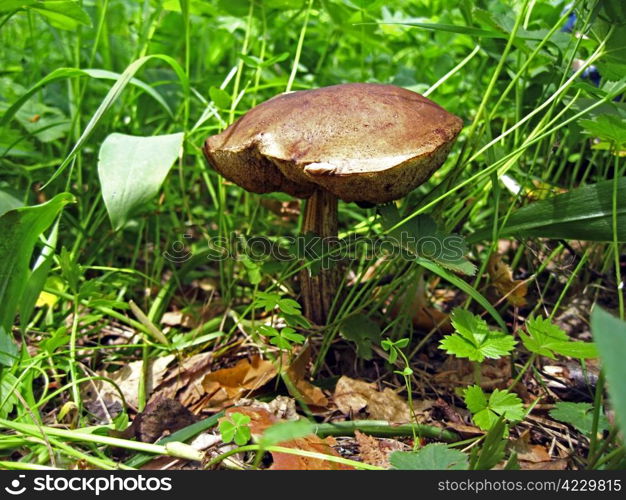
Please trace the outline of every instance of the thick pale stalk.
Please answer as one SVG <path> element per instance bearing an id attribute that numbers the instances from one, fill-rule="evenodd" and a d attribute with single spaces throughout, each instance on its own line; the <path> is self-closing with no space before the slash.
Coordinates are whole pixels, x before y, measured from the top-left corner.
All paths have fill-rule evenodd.
<path id="1" fill-rule="evenodd" d="M 306 317 L 318 325 L 325 325 L 328 318 L 328 314 L 337 289 L 337 269 L 321 269 L 315 276 L 311 275 L 310 268 L 304 268 L 300 274 L 301 286 L 301 299 Z M 320 243 L 313 245 L 317 251 L 327 252 L 337 240 L 337 214 L 338 200 L 334 195 L 322 190 L 317 190 L 306 202 L 305 214 L 302 232 L 305 236 L 311 233 L 320 238 Z"/>

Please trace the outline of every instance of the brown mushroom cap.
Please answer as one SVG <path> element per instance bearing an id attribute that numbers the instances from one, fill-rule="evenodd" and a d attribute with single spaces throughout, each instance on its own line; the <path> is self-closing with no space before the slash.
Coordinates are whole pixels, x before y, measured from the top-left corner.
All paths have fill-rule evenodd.
<path id="1" fill-rule="evenodd" d="M 279 95 L 255 107 L 220 134 L 207 138 L 204 151 L 209 163 L 226 178 L 251 192 L 262 193 L 281 191 L 304 199 L 321 188 L 346 201 L 382 203 L 401 198 L 428 179 L 443 162 L 462 127 L 462 120 L 419 94 L 391 85 L 352 83 Z"/>

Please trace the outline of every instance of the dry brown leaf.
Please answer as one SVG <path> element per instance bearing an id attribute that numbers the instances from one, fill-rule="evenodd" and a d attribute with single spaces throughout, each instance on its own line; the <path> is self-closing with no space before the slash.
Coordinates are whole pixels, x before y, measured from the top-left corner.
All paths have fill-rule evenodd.
<path id="1" fill-rule="evenodd" d="M 452 388 L 463 386 L 471 385 L 475 382 L 474 365 L 470 360 L 449 356 L 445 360 L 433 378 L 438 384 Z M 497 360 L 488 359 L 480 364 L 481 376 L 481 387 L 484 389 L 505 389 L 508 385 L 511 375 L 511 371 L 510 358 L 505 357 Z"/>
<path id="2" fill-rule="evenodd" d="M 518 452 L 518 459 L 521 460 L 535 463 L 551 461 L 552 458 L 545 447 L 541 445 L 529 445 L 522 451 Z"/>
<path id="3" fill-rule="evenodd" d="M 269 470 L 352 470 L 353 467 L 322 459 L 306 457 L 280 452 L 271 452 L 273 463 Z M 284 421 L 276 417 L 265 408 L 250 406 L 245 407 L 233 407 L 226 409 L 224 419 L 235 413 L 240 413 L 250 417 L 249 427 L 254 438 L 259 438 L 267 428 L 276 423 Z M 341 456 L 332 448 L 334 441 L 331 437 L 323 439 L 315 435 L 311 435 L 279 443 L 278 446 L 288 448 L 325 454 L 337 457 Z"/>
<path id="4" fill-rule="evenodd" d="M 526 282 L 522 280 L 514 280 L 512 276 L 512 272 L 509 266 L 503 262 L 500 255 L 494 253 L 490 257 L 487 268 L 492 284 L 497 290 L 502 297 L 506 296 L 508 301 L 515 306 L 521 307 L 527 304 L 526 297 L 528 291 Z"/>
<path id="5" fill-rule="evenodd" d="M 372 465 L 386 468 L 390 468 L 389 457 L 391 452 L 405 450 L 405 445 L 398 441 L 390 439 L 385 439 L 377 438 L 367 435 L 356 430 L 354 435 L 359 446 L 359 450 L 360 456 L 363 462 Z"/>
<path id="6" fill-rule="evenodd" d="M 448 315 L 432 306 L 427 296 L 427 285 L 421 277 L 415 289 L 401 296 L 396 305 L 390 312 L 393 318 L 401 314 L 410 314 L 415 327 L 421 330 L 428 331 L 436 329 L 443 333 L 451 333 L 453 329 Z"/>
<path id="7" fill-rule="evenodd" d="M 545 446 L 530 443 L 530 432 L 527 430 L 517 439 L 512 442 L 511 445 L 512 450 L 516 452 L 518 459 L 521 461 L 536 463 L 545 462 L 549 462 L 553 459 Z"/>
<path id="8" fill-rule="evenodd" d="M 196 326 L 196 322 L 189 315 L 184 313 L 181 311 L 169 311 L 164 313 L 161 319 L 161 324 L 168 326 L 182 326 L 186 328 L 192 328 Z"/>
<path id="9" fill-rule="evenodd" d="M 546 462 L 538 462 L 538 463 L 527 461 L 519 460 L 519 464 L 521 469 L 526 470 L 564 470 L 567 468 L 568 462 L 566 459 L 557 459 L 552 461 Z"/>
<path id="10" fill-rule="evenodd" d="M 171 370 L 155 390 L 151 400 L 159 398 L 175 398 L 179 400 L 183 406 L 190 408 L 192 404 L 198 401 L 205 393 L 204 389 L 201 384 L 202 380 L 208 369 L 208 367 L 213 358 L 212 353 L 200 353 L 188 358 Z"/>
<path id="11" fill-rule="evenodd" d="M 446 422 L 446 427 L 455 431 L 459 434 L 464 438 L 467 438 L 485 434 L 485 431 L 483 431 L 477 427 L 470 425 L 465 424 L 456 422 Z"/>
<path id="12" fill-rule="evenodd" d="M 286 396 L 278 395 L 276 398 L 267 404 L 267 408 L 272 414 L 281 419 L 288 420 L 297 420 L 299 417 L 296 408 L 296 403 L 294 399 Z"/>
<path id="13" fill-rule="evenodd" d="M 240 361 L 232 367 L 221 369 L 206 375 L 202 381 L 202 386 L 208 397 L 206 403 L 208 407 L 214 408 L 226 406 L 235 402 L 240 397 L 261 387 L 277 375 L 277 371 L 273 364 L 260 358 L 257 354 L 251 358 L 251 360 L 244 359 Z"/>
<path id="14" fill-rule="evenodd" d="M 293 397 L 301 396 L 305 404 L 318 407 L 325 408 L 328 406 L 328 400 L 320 388 L 312 384 L 305 379 L 309 362 L 311 357 L 311 351 L 309 346 L 307 345 L 291 364 L 287 370 L 287 374 L 299 393 L 299 395 L 292 394 Z"/>
<path id="15" fill-rule="evenodd" d="M 259 438 L 267 428 L 280 421 L 277 417 L 264 407 L 252 405 L 253 406 L 239 406 L 227 408 L 225 411 L 225 415 L 220 421 L 224 419 L 229 419 L 233 413 L 239 413 L 250 417 L 250 423 L 248 424 L 251 434 L 254 438 Z"/>
<path id="16" fill-rule="evenodd" d="M 160 323 L 167 326 L 189 328 L 187 329 L 199 328 L 208 321 L 224 313 L 225 307 L 221 300 L 211 298 L 207 303 L 200 306 L 189 306 L 182 310 L 169 311 L 163 314 Z M 203 284 L 195 280 L 193 287 L 198 288 L 202 288 Z"/>
<path id="17" fill-rule="evenodd" d="M 333 398 L 340 411 L 347 415 L 354 414 L 366 409 L 370 419 L 387 421 L 391 423 L 406 423 L 410 421 L 410 412 L 407 403 L 390 388 L 386 388 L 382 391 L 378 391 L 375 384 L 342 376 L 336 386 Z"/>
<path id="18" fill-rule="evenodd" d="M 322 459 L 307 457 L 285 453 L 277 452 L 272 452 L 273 463 L 269 470 L 354 470 L 354 467 L 347 465 Z M 322 439 L 314 434 L 282 443 L 280 443 L 280 446 L 293 449 L 314 452 L 337 457 L 341 457 L 332 447 L 335 441 L 331 438 Z"/>
<path id="19" fill-rule="evenodd" d="M 131 425 L 122 433 L 122 437 L 127 439 L 134 438 L 142 442 L 146 442 L 151 443 L 155 442 L 166 432 L 170 434 L 190 425 L 196 422 L 197 418 L 186 408 L 174 399 L 160 399 L 149 402 L 143 411 L 136 415 Z"/>
<path id="20" fill-rule="evenodd" d="M 137 408 L 138 404 L 138 390 L 143 368 L 143 361 L 134 361 L 125 365 L 120 369 L 111 373 L 105 372 L 98 373 L 110 379 L 118 385 L 122 393 L 127 404 L 133 408 Z M 108 382 L 101 380 L 87 382 L 81 385 L 85 403 L 92 403 L 96 407 L 99 401 L 121 402 L 118 391 Z M 146 393 L 151 394 L 154 388 L 160 384 L 164 377 L 167 370 L 167 366 L 174 360 L 175 355 L 167 355 L 150 361 L 149 372 L 149 376 L 147 382 Z"/>
<path id="21" fill-rule="evenodd" d="M 342 376 L 339 380 L 337 384 L 333 395 L 333 399 L 339 410 L 346 415 L 355 414 L 366 408 L 369 401 L 367 396 L 376 389 L 374 384 L 361 381 Z"/>
<path id="22" fill-rule="evenodd" d="M 429 331 L 436 328 L 443 333 L 451 333 L 453 330 L 448 314 L 444 313 L 433 307 L 419 307 L 413 315 L 412 317 L 413 325 L 417 328 L 424 331 Z"/>

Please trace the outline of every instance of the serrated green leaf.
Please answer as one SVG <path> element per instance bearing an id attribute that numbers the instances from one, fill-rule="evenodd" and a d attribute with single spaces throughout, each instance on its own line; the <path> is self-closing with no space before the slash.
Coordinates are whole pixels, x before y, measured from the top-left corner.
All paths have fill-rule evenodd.
<path id="1" fill-rule="evenodd" d="M 596 345 L 590 342 L 576 341 L 571 341 L 569 342 L 564 342 L 555 346 L 554 351 L 558 354 L 569 357 L 581 359 L 589 359 L 598 357 L 598 353 Z"/>
<path id="2" fill-rule="evenodd" d="M 301 314 L 301 305 L 296 301 L 292 299 L 288 298 L 281 298 L 278 302 L 278 306 L 281 312 L 288 314 Z"/>
<path id="3" fill-rule="evenodd" d="M 583 359 L 597 357 L 597 351 L 594 344 L 585 342 L 577 342 L 571 341 L 566 333 L 548 319 L 539 317 L 529 319 L 526 324 L 528 335 L 520 330 L 519 335 L 525 347 L 531 352 L 554 359 L 556 354 Z"/>
<path id="4" fill-rule="evenodd" d="M 508 420 L 514 422 L 522 420 L 525 414 L 525 412 L 522 401 L 516 394 L 503 390 L 496 389 L 490 396 L 489 401 L 489 408 L 497 414 L 502 415 Z"/>
<path id="5" fill-rule="evenodd" d="M 302 335 L 296 332 L 291 328 L 286 327 L 281 330 L 281 336 L 288 340 L 292 342 L 299 343 L 303 343 L 307 339 Z"/>
<path id="6" fill-rule="evenodd" d="M 486 396 L 481 387 L 477 385 L 473 385 L 465 389 L 464 394 L 464 400 L 467 407 L 473 415 L 487 408 L 488 406 L 488 401 Z"/>
<path id="7" fill-rule="evenodd" d="M 490 330 L 485 321 L 467 311 L 458 308 L 453 311 L 452 318 L 452 323 L 455 328 L 455 333 L 444 337 L 439 346 L 443 350 L 458 357 L 467 358 L 473 361 L 481 362 L 486 358 L 497 359 L 510 353 L 516 345 L 516 341 L 511 335 L 495 330 Z"/>
<path id="8" fill-rule="evenodd" d="M 403 470 L 467 470 L 468 466 L 468 458 L 466 454 L 458 450 L 451 449 L 444 444 L 438 443 L 432 443 L 425 446 L 416 452 L 402 452 L 398 451 L 391 453 L 389 458 L 391 464 L 394 469 Z"/>
<path id="9" fill-rule="evenodd" d="M 610 143 L 619 148 L 623 147 L 626 143 L 626 125 L 620 117 L 613 115 L 600 115 L 591 120 L 579 120 L 579 124 L 583 127 L 585 132 L 588 134 Z"/>
<path id="10" fill-rule="evenodd" d="M 592 404 L 588 403 L 557 402 L 554 409 L 550 410 L 550 416 L 557 420 L 571 425 L 590 438 L 593 425 L 593 413 L 594 409 Z M 602 408 L 600 408 L 600 414 L 598 424 L 598 432 L 602 432 L 608 429 L 609 425 Z"/>
<path id="11" fill-rule="evenodd" d="M 472 417 L 475 424 L 480 428 L 484 430 L 488 430 L 497 422 L 500 417 L 503 417 L 510 421 L 515 422 L 521 420 L 524 416 L 524 410 L 522 402 L 518 396 L 505 390 L 496 389 L 488 398 L 479 386 L 475 385 L 466 389 L 464 395 L 464 399 L 468 408 L 472 413 Z"/>
<path id="12" fill-rule="evenodd" d="M 451 321 L 457 333 L 469 341 L 473 341 L 477 337 L 482 339 L 489 334 L 489 326 L 483 319 L 462 308 L 455 308 L 451 317 Z"/>

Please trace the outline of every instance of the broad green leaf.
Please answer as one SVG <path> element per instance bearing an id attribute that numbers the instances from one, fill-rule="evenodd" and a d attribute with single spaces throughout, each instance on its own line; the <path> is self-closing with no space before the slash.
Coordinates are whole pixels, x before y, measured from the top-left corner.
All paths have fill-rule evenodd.
<path id="1" fill-rule="evenodd" d="M 0 119 L 0 126 L 4 125 L 10 121 L 30 98 L 36 92 L 48 84 L 62 79 L 89 76 L 97 79 L 122 80 L 126 81 L 126 76 L 110 71 L 98 69 L 59 68 L 44 77 L 32 86 L 11 105 L 5 112 Z M 142 89 L 160 103 L 166 110 L 171 117 L 172 113 L 170 108 L 158 92 L 148 85 L 140 80 L 132 77 L 126 82 Z"/>
<path id="2" fill-rule="evenodd" d="M 313 433 L 315 426 L 309 421 L 303 418 L 298 420 L 281 422 L 275 424 L 267 428 L 263 433 L 259 440 L 259 445 L 263 447 L 272 446 L 287 441 L 307 436 Z"/>
<path id="3" fill-rule="evenodd" d="M 19 399 L 14 393 L 17 383 L 17 378 L 11 373 L 4 369 L 0 374 L 0 418 L 4 419 L 8 417 L 15 405 L 19 404 Z"/>
<path id="4" fill-rule="evenodd" d="M 216 17 L 219 13 L 216 7 L 210 2 L 206 2 L 206 0 L 190 0 L 187 7 L 190 13 L 196 15 L 208 14 L 212 17 Z M 162 9 L 177 12 L 181 12 L 181 4 L 180 0 L 162 0 Z"/>
<path id="5" fill-rule="evenodd" d="M 527 334 L 519 330 L 519 335 L 525 347 L 531 352 L 554 359 L 556 354 L 578 358 L 590 358 L 597 357 L 597 351 L 595 345 L 591 343 L 571 341 L 568 336 L 562 329 L 555 325 L 548 319 L 539 317 L 529 319 L 526 324 Z"/>
<path id="6" fill-rule="evenodd" d="M 169 105 L 157 90 L 138 78 L 131 78 L 128 83 L 137 87 L 144 91 L 156 101 L 165 109 L 169 116 L 174 117 L 173 113 Z M 95 68 L 91 69 L 87 69 L 81 70 L 87 75 L 94 79 L 112 80 L 116 81 L 121 78 L 121 74 L 111 71 Z"/>
<path id="7" fill-rule="evenodd" d="M 6 213 L 0 217 L 0 263 L 0 324 L 6 335 L 10 332 L 17 309 L 25 288 L 29 273 L 30 259 L 39 236 L 50 226 L 64 205 L 73 201 L 73 196 L 68 193 L 62 193 L 45 203 L 37 206 L 17 208 Z M 6 345 L 6 341 L 2 341 L 2 345 Z"/>
<path id="8" fill-rule="evenodd" d="M 355 343 L 357 350 L 357 355 L 361 358 L 367 360 L 372 359 L 372 343 L 377 344 L 380 339 L 381 331 L 379 325 L 374 322 L 362 314 L 357 314 L 346 317 L 341 323 L 339 330 L 341 335 L 346 339 Z"/>
<path id="9" fill-rule="evenodd" d="M 18 348 L 12 339 L 12 335 L 0 324 L 0 365 L 8 366 L 12 366 L 18 357 Z"/>
<path id="10" fill-rule="evenodd" d="M 183 133 L 149 137 L 138 137 L 114 133 L 107 137 L 99 150 L 98 172 L 104 201 L 113 227 L 117 230 L 123 227 L 134 212 L 157 194 L 170 169 L 180 153 L 183 141 Z"/>
<path id="11" fill-rule="evenodd" d="M 21 207 L 24 204 L 20 200 L 8 192 L 4 190 L 0 189 L 0 216 L 1 216 L 8 211 Z"/>
<path id="12" fill-rule="evenodd" d="M 181 83 L 185 94 L 189 94 L 189 81 L 184 71 L 180 65 L 176 60 L 169 56 L 161 54 L 155 54 L 142 57 L 136 60 L 129 65 L 116 81 L 100 104 L 83 130 L 80 136 L 69 153 L 58 168 L 42 188 L 44 188 L 58 177 L 67 167 L 84 145 L 104 115 L 118 98 L 140 68 L 149 61 L 153 59 L 161 60 L 169 64 L 176 73 Z M 3 122 L 6 116 L 3 116 Z"/>
<path id="13" fill-rule="evenodd" d="M 468 466 L 468 459 L 466 454 L 458 450 L 450 449 L 447 445 L 439 443 L 432 443 L 427 445 L 415 452 L 403 452 L 397 451 L 390 454 L 390 463 L 394 469 L 403 470 L 467 470 Z"/>
<path id="14" fill-rule="evenodd" d="M 597 137 L 604 141 L 611 143 L 617 147 L 620 148 L 626 145 L 626 124 L 620 117 L 613 115 L 600 115 L 591 120 L 579 120 L 579 124 L 584 128 L 587 134 Z"/>
<path id="15" fill-rule="evenodd" d="M 623 434 L 626 433 L 626 387 L 623 383 L 626 379 L 626 328 L 626 322 L 622 321 L 596 306 L 591 316 L 591 327 L 594 340 L 597 346 L 604 371 L 606 376 L 608 390 L 616 416 L 616 420 Z"/>
<path id="16" fill-rule="evenodd" d="M 421 22 L 420 20 L 407 18 L 408 19 L 402 19 L 392 22 L 378 22 L 381 24 L 397 24 L 409 26 L 413 26 L 424 29 L 435 31 L 441 31 L 460 34 L 480 38 L 508 38 L 508 34 L 500 32 L 482 29 L 468 26 L 444 24 L 440 23 L 429 23 Z"/>
<path id="17" fill-rule="evenodd" d="M 550 416 L 557 420 L 571 425 L 590 438 L 593 425 L 593 405 L 589 403 L 557 402 L 554 409 L 550 410 Z M 609 425 L 602 408 L 600 408 L 600 415 L 598 423 L 598 433 L 608 429 Z"/>
<path id="18" fill-rule="evenodd" d="M 25 331 L 37 301 L 44 287 L 50 269 L 53 261 L 54 251 L 57 241 L 59 221 L 57 220 L 37 260 L 34 265 L 26 282 L 26 286 L 19 304 L 20 324 L 22 331 Z"/>
<path id="19" fill-rule="evenodd" d="M 231 96 L 224 90 L 217 87 L 211 87 L 209 90 L 209 94 L 211 99 L 215 105 L 219 108 L 225 109 L 229 109 L 231 104 Z"/>
<path id="20" fill-rule="evenodd" d="M 464 392 L 464 399 L 468 408 L 472 413 L 474 423 L 480 428 L 484 430 L 489 430 L 498 420 L 501 417 L 513 422 L 520 421 L 524 416 L 524 409 L 521 401 L 518 396 L 505 390 L 501 390 L 497 389 L 490 395 L 488 399 L 478 384 L 467 388 Z"/>
<path id="21" fill-rule="evenodd" d="M 511 335 L 495 330 L 490 330 L 485 321 L 462 308 L 458 308 L 453 311 L 452 318 L 452 323 L 455 329 L 455 333 L 444 337 L 440 343 L 440 348 L 453 355 L 473 361 L 481 362 L 486 358 L 497 359 L 510 353 L 517 343 Z"/>
<path id="22" fill-rule="evenodd" d="M 501 237 L 515 236 L 522 237 L 541 237 L 559 239 L 573 239 L 593 241 L 613 241 L 613 179 L 577 188 L 567 193 L 533 203 L 512 213 L 500 233 Z M 626 243 L 626 177 L 620 177 L 618 181 L 617 214 L 617 241 Z M 468 239 L 471 243 L 492 237 L 492 228 L 486 228 L 475 233 Z"/>
<path id="23" fill-rule="evenodd" d="M 8 12 L 22 8 L 36 3 L 36 0 L 2 0 L 0 3 L 0 12 Z"/>
<path id="24" fill-rule="evenodd" d="M 91 26 L 91 20 L 87 13 L 82 8 L 78 2 L 71 0 L 47 0 L 43 1 L 38 1 L 28 5 L 29 8 L 47 18 L 51 25 L 58 28 L 68 30 L 74 30 L 80 25 Z"/>
<path id="25" fill-rule="evenodd" d="M 618 80 L 624 77 L 626 69 L 626 30 L 623 29 L 626 22 L 626 11 L 623 0 L 604 0 L 598 3 L 600 11 L 599 15 L 595 16 L 595 21 L 593 25 L 593 33 L 599 39 L 603 39 L 608 36 L 610 30 L 610 36 L 606 42 L 605 53 L 601 59 L 597 62 L 597 66 L 604 79 L 611 80 Z"/>

